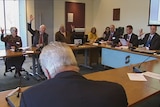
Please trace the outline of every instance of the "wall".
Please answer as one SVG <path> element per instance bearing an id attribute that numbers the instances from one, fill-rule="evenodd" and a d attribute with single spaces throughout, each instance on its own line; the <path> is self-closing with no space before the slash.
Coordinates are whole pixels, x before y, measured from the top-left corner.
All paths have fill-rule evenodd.
<path id="1" fill-rule="evenodd" d="M 26 14 L 27 18 L 27 22 L 29 22 L 29 18 L 31 14 L 34 16 L 35 16 L 34 11 L 34 0 L 26 0 L 26 9 L 27 13 L 26 11 L 27 15 Z M 28 46 L 32 46 L 31 41 L 31 37 L 32 35 L 28 32 L 27 31 L 28 41 Z M 33 20 L 32 24 L 32 28 L 35 29 L 35 21 Z"/>
<path id="2" fill-rule="evenodd" d="M 63 25 L 65 25 L 65 3 L 66 1 L 73 2 L 85 3 L 86 8 L 85 13 L 85 17 L 86 15 L 85 20 L 85 24 L 86 30 L 85 28 L 85 32 L 87 35 L 93 25 L 93 0 L 54 0 L 54 5 L 55 3 L 54 8 L 54 34 L 58 31 L 60 26 Z"/>
<path id="3" fill-rule="evenodd" d="M 113 24 L 117 27 L 122 26 L 124 27 L 129 24 L 133 26 L 134 30 L 134 33 L 138 34 L 140 28 L 143 28 L 144 32 L 147 33 L 149 32 L 148 22 L 149 8 L 149 1 L 151 0 L 94 0 L 94 5 L 93 10 L 94 8 L 93 16 L 94 14 L 93 25 L 97 28 L 98 34 L 98 36 L 101 36 L 106 26 Z M 113 8 L 120 8 L 120 21 L 113 21 Z M 159 33 L 160 31 L 156 31 Z"/>

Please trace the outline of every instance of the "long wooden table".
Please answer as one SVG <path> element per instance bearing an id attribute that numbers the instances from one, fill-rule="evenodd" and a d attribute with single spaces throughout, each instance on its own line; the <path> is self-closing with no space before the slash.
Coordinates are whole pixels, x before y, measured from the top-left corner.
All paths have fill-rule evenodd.
<path id="1" fill-rule="evenodd" d="M 126 66 L 121 68 L 115 69 L 99 72 L 94 73 L 85 75 L 86 78 L 93 80 L 104 81 L 108 81 L 115 82 L 121 84 L 124 88 L 126 92 L 128 100 L 129 106 L 131 106 L 153 95 L 160 92 L 160 80 L 155 79 L 147 77 L 146 76 L 147 81 L 144 82 L 134 81 L 129 80 L 127 73 L 129 73 L 133 72 L 132 66 Z M 152 61 L 149 61 L 142 65 L 142 67 L 146 68 L 147 71 L 155 72 L 156 73 L 160 73 L 159 71 L 160 67 L 160 60 L 156 60 Z"/>
<path id="2" fill-rule="evenodd" d="M 102 71 L 85 75 L 84 76 L 89 79 L 94 80 L 103 81 L 109 81 L 118 83 L 122 85 L 125 89 L 127 95 L 129 106 L 132 106 L 137 103 L 143 100 L 144 100 L 149 97 L 160 92 L 160 80 L 157 80 L 152 78 L 146 77 L 148 81 L 144 82 L 140 82 L 130 81 L 127 75 L 127 73 L 133 72 L 132 66 L 127 66 L 123 67 L 110 70 L 104 71 Z M 146 70 L 157 73 L 160 73 L 159 71 L 160 67 L 160 61 L 158 56 L 152 55 L 152 57 L 158 58 L 151 61 L 146 62 L 143 64 L 142 65 Z M 5 92 L 0 92 L 0 107 L 2 104 L 2 107 L 8 107 L 7 103 L 5 100 L 5 96 L 11 91 L 3 91 Z M 141 55 L 150 56 L 150 55 L 143 53 L 134 52 L 127 50 L 118 50 L 114 48 L 110 48 L 110 49 L 120 51 L 137 54 Z M 72 47 L 72 49 L 75 48 L 79 49 L 77 48 L 79 47 Z M 87 50 L 87 47 L 83 47 L 83 46 L 80 48 L 86 48 Z M 105 48 L 107 47 L 103 47 L 101 48 Z M 92 47 L 95 48 L 95 46 Z M 25 87 L 24 91 L 26 89 Z"/>
<path id="3" fill-rule="evenodd" d="M 160 80 L 155 79 L 147 77 L 146 76 L 147 81 L 143 82 L 137 82 L 129 80 L 127 73 L 133 72 L 132 71 L 132 67 L 128 66 L 120 68 L 104 71 L 102 71 L 94 73 L 84 75 L 84 77 L 85 77 L 92 80 L 103 81 L 108 81 L 115 82 L 121 84 L 124 88 L 126 92 L 128 100 L 129 106 L 132 106 L 137 103 L 143 100 L 144 100 L 149 97 L 160 92 Z M 143 64 L 143 65 L 141 66 L 146 68 L 146 70 L 151 71 L 157 73 L 159 73 L 160 65 L 160 60 L 153 60 L 155 61 L 150 61 Z M 11 90 L 8 91 L 0 92 L 0 107 L 9 107 L 6 101 L 5 102 L 5 98 L 10 91 L 11 93 Z M 28 88 L 29 87 L 26 87 L 24 88 L 21 89 L 24 90 Z"/>

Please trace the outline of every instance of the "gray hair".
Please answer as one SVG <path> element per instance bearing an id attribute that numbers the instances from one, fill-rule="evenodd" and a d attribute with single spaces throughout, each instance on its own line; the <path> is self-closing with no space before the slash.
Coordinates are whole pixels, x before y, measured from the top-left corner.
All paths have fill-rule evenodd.
<path id="1" fill-rule="evenodd" d="M 44 24 L 40 25 L 39 29 L 40 28 L 44 28 L 46 31 L 46 27 Z"/>
<path id="2" fill-rule="evenodd" d="M 17 31 L 17 28 L 15 27 L 11 27 L 10 30 L 11 33 Z"/>
<path id="3" fill-rule="evenodd" d="M 69 66 L 77 66 L 77 62 L 73 53 L 71 49 L 67 44 L 59 42 L 53 42 L 43 48 L 41 53 L 40 56 L 40 61 L 42 68 L 43 71 L 48 70 L 49 73 L 52 79 L 57 73 L 61 72 L 59 71 L 62 67 Z M 48 76 L 47 74 L 44 75 Z M 45 71 L 44 73 L 46 73 Z"/>

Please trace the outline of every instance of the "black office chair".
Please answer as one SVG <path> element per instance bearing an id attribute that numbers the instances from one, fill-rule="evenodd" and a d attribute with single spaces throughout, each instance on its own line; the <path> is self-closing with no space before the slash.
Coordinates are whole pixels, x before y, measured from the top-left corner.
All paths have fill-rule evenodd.
<path id="1" fill-rule="evenodd" d="M 4 76 L 6 76 L 6 73 L 9 72 L 15 72 L 14 77 L 16 78 L 17 77 L 16 74 L 16 69 L 15 64 L 10 64 L 10 66 L 7 62 L 7 58 L 5 57 L 3 58 L 5 65 L 5 69 Z M 20 71 L 18 71 L 19 78 L 21 76 L 23 76 L 24 79 L 29 80 L 29 73 L 23 68 L 22 67 Z M 25 72 L 26 75 L 21 75 L 21 72 Z M 7 45 L 5 42 L 5 49 L 7 49 Z"/>

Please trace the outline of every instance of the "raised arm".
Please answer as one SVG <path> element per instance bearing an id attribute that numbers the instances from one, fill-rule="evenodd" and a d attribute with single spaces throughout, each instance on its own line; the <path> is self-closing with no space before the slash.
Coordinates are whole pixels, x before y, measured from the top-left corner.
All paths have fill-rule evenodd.
<path id="1" fill-rule="evenodd" d="M 1 41 L 6 42 L 7 42 L 7 38 L 4 37 L 4 29 L 1 28 Z"/>
<path id="2" fill-rule="evenodd" d="M 32 29 L 31 24 L 33 20 L 34 19 L 32 15 L 30 15 L 30 21 L 31 22 L 27 23 L 28 30 L 33 36 L 35 34 L 35 30 Z"/>

